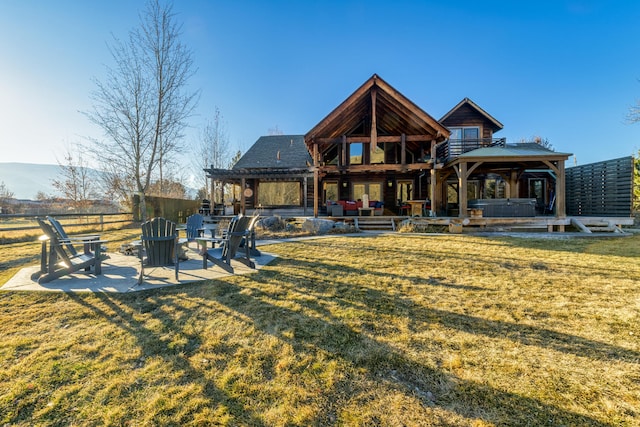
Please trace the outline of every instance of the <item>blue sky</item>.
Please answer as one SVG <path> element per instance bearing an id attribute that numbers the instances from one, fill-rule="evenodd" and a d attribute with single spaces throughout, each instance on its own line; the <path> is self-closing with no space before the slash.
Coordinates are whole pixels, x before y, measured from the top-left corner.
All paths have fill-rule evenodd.
<path id="1" fill-rule="evenodd" d="M 640 124 L 625 124 L 628 109 L 640 100 L 640 1 L 536 1 L 181 1 L 174 3 L 174 11 L 184 26 L 183 41 L 192 49 L 198 72 L 191 82 L 192 88 L 201 90 L 201 98 L 185 142 L 194 145 L 201 128 L 217 107 L 222 111 L 232 149 L 247 150 L 257 139 L 275 127 L 287 134 L 305 134 L 375 72 L 437 120 L 467 96 L 505 125 L 498 135 L 512 142 L 538 135 L 548 139 L 557 151 L 574 153 L 567 166 L 632 155 L 640 149 Z M 79 1 L 61 0 L 0 0 L 0 162 L 56 163 L 67 144 L 82 142 L 86 136 L 101 138 L 101 131 L 78 112 L 91 108 L 90 93 L 96 87 L 91 79 L 104 77 L 104 64 L 112 64 L 107 46 L 112 34 L 124 38 L 139 23 L 138 12 L 144 8 L 144 0 Z M 100 149 L 85 143 L 87 150 Z"/>

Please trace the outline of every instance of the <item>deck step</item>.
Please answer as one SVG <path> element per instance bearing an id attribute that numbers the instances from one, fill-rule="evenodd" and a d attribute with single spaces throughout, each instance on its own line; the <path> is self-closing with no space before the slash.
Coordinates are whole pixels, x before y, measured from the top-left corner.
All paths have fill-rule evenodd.
<path id="1" fill-rule="evenodd" d="M 355 227 L 360 230 L 384 230 L 395 231 L 395 223 L 393 219 L 388 217 L 377 217 L 354 217 L 354 223 Z"/>

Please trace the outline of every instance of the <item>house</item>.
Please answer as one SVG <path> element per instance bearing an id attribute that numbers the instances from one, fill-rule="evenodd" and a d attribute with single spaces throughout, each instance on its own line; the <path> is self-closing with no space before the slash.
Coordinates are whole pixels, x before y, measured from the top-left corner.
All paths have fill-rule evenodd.
<path id="1" fill-rule="evenodd" d="M 507 144 L 506 140 L 493 137 L 504 125 L 466 97 L 438 121 L 378 76 L 374 74 L 317 124 L 304 135 L 280 135 L 260 137 L 231 170 L 206 169 L 211 180 L 233 183 L 241 187 L 241 210 L 259 207 L 288 209 L 315 216 L 327 213 L 327 207 L 335 204 L 368 200 L 386 215 L 409 214 L 405 209 L 408 204 L 420 207 L 418 212 L 436 216 L 468 217 L 470 208 L 485 208 L 487 214 L 498 216 L 527 216 L 551 214 L 561 218 L 566 216 L 565 199 L 565 162 L 571 154 L 555 152 L 535 143 Z"/>

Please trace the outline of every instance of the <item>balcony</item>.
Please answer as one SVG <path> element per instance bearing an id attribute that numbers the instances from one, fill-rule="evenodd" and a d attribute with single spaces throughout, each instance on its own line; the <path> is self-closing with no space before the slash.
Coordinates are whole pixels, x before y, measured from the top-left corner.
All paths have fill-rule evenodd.
<path id="1" fill-rule="evenodd" d="M 448 140 L 438 146 L 436 155 L 439 161 L 448 161 L 465 153 L 475 150 L 479 148 L 497 146 L 502 147 L 506 146 L 506 138 L 486 138 L 482 139 L 458 139 Z"/>

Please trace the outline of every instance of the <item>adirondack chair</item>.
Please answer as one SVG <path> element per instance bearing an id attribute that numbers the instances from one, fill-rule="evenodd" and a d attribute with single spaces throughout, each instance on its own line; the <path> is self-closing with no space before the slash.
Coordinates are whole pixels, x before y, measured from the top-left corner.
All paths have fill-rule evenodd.
<path id="1" fill-rule="evenodd" d="M 262 255 L 258 249 L 257 251 L 255 239 L 256 241 L 255 227 L 261 215 L 252 216 L 247 229 L 247 235 L 243 241 L 241 247 L 248 244 L 249 254 L 253 257 Z"/>
<path id="2" fill-rule="evenodd" d="M 207 269 L 209 260 L 229 273 L 233 273 L 234 269 L 231 264 L 231 260 L 235 258 L 243 238 L 248 237 L 248 228 L 252 218 L 239 214 L 231 220 L 224 239 L 216 239 L 221 243 L 219 247 L 207 250 L 203 252 L 203 269 Z M 249 251 L 249 245 L 245 245 L 245 257 L 236 259 L 244 263 L 254 269 L 256 265 L 250 260 Z"/>
<path id="3" fill-rule="evenodd" d="M 62 225 L 56 218 L 47 215 L 47 219 L 56 233 L 61 241 L 66 241 L 65 245 L 69 253 L 74 256 L 77 256 L 78 254 L 73 244 L 83 244 L 87 243 L 91 244 L 92 241 L 100 240 L 100 235 L 93 234 L 87 235 L 71 236 L 73 237 L 68 236 Z"/>
<path id="4" fill-rule="evenodd" d="M 204 220 L 202 214 L 193 214 L 187 218 L 186 223 L 186 232 L 187 244 L 190 242 L 196 241 L 196 238 L 201 236 L 203 227 L 203 222 Z"/>
<path id="5" fill-rule="evenodd" d="M 142 283 L 144 276 L 144 266 L 162 266 L 173 265 L 175 268 L 175 277 L 178 281 L 179 271 L 179 265 L 178 246 L 186 241 L 186 239 L 179 239 L 175 223 L 164 218 L 156 217 L 142 224 L 142 233 L 139 246 L 139 257 L 141 261 L 141 270 L 138 283 Z"/>
<path id="6" fill-rule="evenodd" d="M 82 270 L 90 271 L 92 266 L 96 275 L 101 275 L 101 244 L 108 242 L 100 240 L 94 240 L 83 242 L 84 249 L 83 253 L 79 253 L 74 249 L 75 255 L 68 252 L 68 247 L 72 242 L 68 239 L 61 239 L 51 225 L 39 218 L 35 218 L 45 235 L 40 239 L 42 247 L 41 256 L 41 269 L 38 280 L 39 283 L 46 283 L 63 276 Z M 50 246 L 47 251 L 47 244 Z M 91 251 L 93 245 L 94 252 Z"/>

